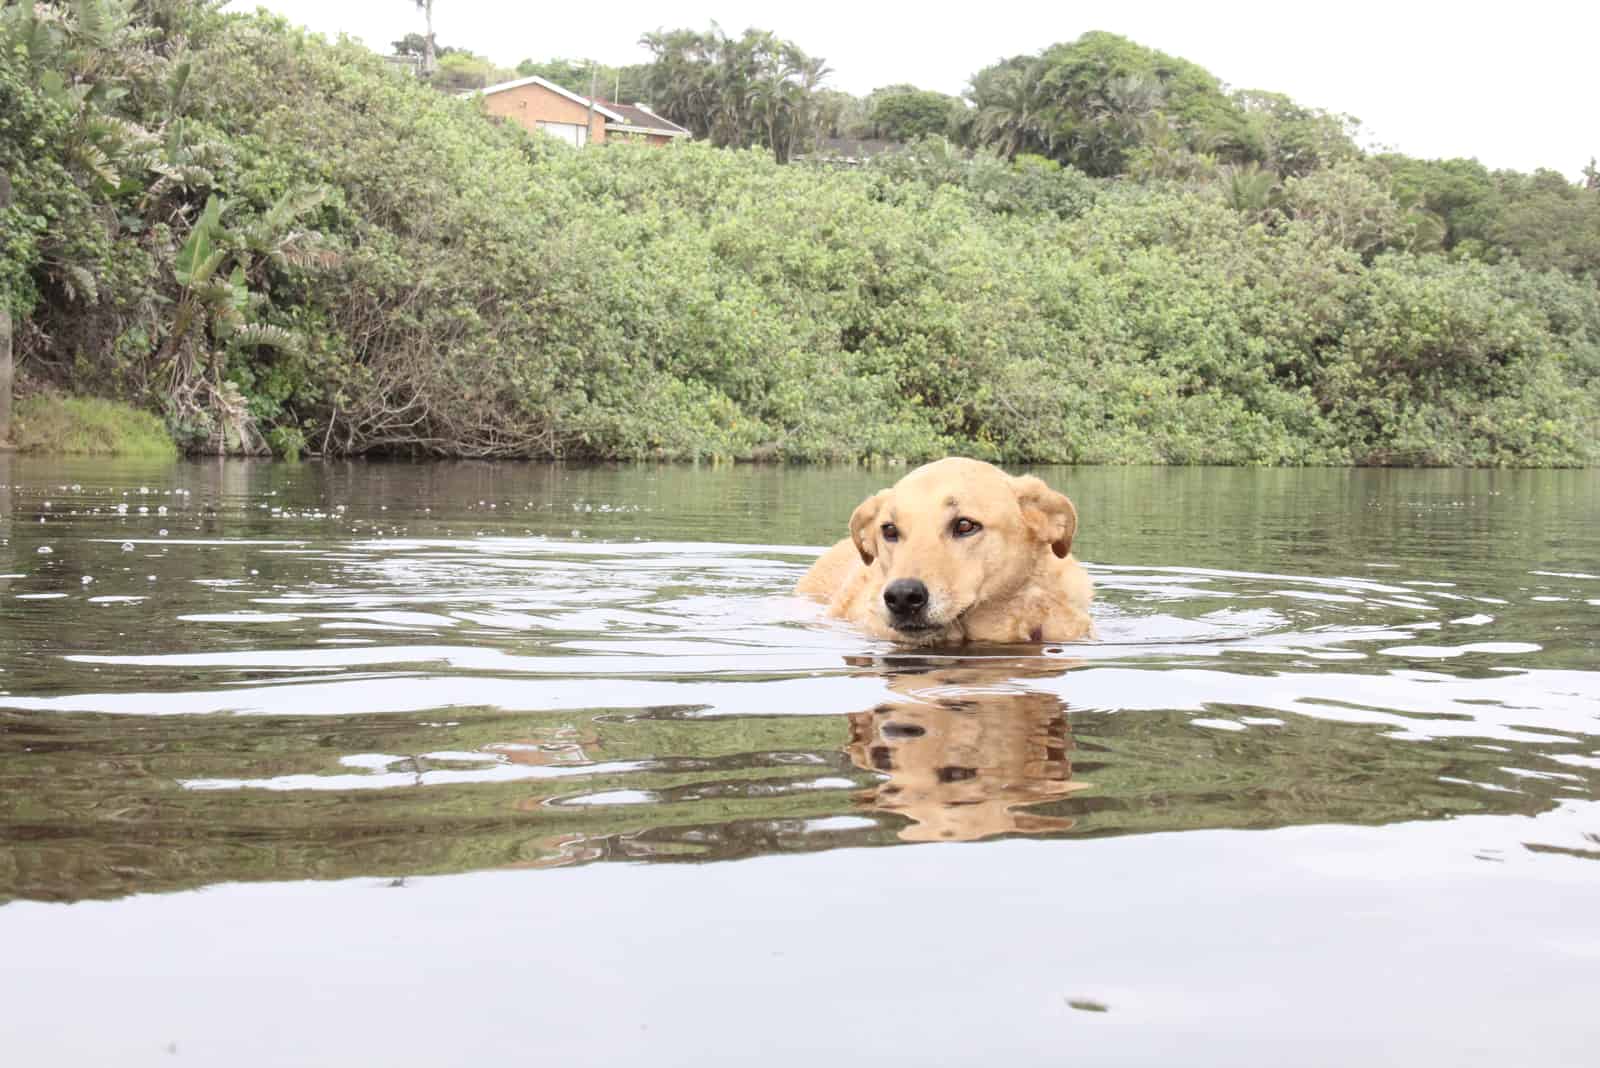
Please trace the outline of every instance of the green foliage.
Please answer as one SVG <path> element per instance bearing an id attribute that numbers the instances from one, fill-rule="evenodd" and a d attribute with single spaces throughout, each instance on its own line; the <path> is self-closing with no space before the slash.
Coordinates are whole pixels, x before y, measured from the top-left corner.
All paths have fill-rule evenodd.
<path id="1" fill-rule="evenodd" d="M 427 53 L 427 36 L 421 33 L 411 32 L 406 34 L 400 39 L 390 42 L 394 54 L 422 57 Z M 437 59 L 458 52 L 456 48 L 435 43 L 434 48 L 434 54 Z"/>
<path id="2" fill-rule="evenodd" d="M 330 44 L 267 15 L 235 16 L 181 0 L 150 8 L 86 3 L 2 8 L 0 72 L 0 157 L 15 186 L 0 257 L 26 374 L 159 409 L 184 446 L 215 451 L 844 460 L 964 453 L 1012 462 L 1584 464 L 1595 461 L 1600 315 L 1588 244 L 1595 192 L 1550 175 L 1502 176 L 1351 157 L 1344 122 L 1274 98 L 1229 96 L 1201 69 L 1103 34 L 981 72 L 959 124 L 996 148 L 969 153 L 936 136 L 860 170 L 781 166 L 814 122 L 822 65 L 769 35 L 655 34 L 661 94 L 677 93 L 718 143 L 567 151 L 393 71 L 354 43 Z M 1143 181 L 1095 179 L 1067 159 L 1106 175 L 1133 166 Z"/>
<path id="3" fill-rule="evenodd" d="M 1243 113 L 1242 147 L 1248 158 L 1282 177 L 1303 177 L 1323 168 L 1356 159 L 1361 155 L 1353 136 L 1360 123 L 1352 117 L 1300 106 L 1283 94 L 1258 91 L 1239 91 L 1231 94 L 1231 100 Z"/>
<path id="4" fill-rule="evenodd" d="M 432 78 L 432 84 L 441 91 L 453 93 L 475 90 L 503 81 L 511 80 L 512 72 L 501 68 L 491 60 L 464 50 L 453 50 L 437 57 L 436 68 Z"/>
<path id="5" fill-rule="evenodd" d="M 70 455 L 114 456 L 153 459 L 175 459 L 179 451 L 158 417 L 119 402 L 93 397 L 64 397 L 49 392 L 21 398 L 16 404 L 13 423 L 13 439 L 20 451 Z"/>
<path id="6" fill-rule="evenodd" d="M 1424 161 L 1393 154 L 1377 157 L 1374 168 L 1387 179 L 1396 202 L 1437 219 L 1437 246 L 1456 257 L 1496 262 L 1515 260 L 1536 270 L 1551 269 L 1600 281 L 1600 187 L 1592 180 L 1580 186 L 1547 169 L 1528 175 L 1505 171 L 1492 172 L 1473 160 Z"/>
<path id="7" fill-rule="evenodd" d="M 903 142 L 914 142 L 928 137 L 948 135 L 958 128 L 965 107 L 958 98 L 904 84 L 877 89 L 866 100 L 872 137 Z"/>
<path id="8" fill-rule="evenodd" d="M 962 152 L 944 138 L 930 137 L 902 151 L 885 154 L 871 161 L 871 172 L 885 179 L 880 196 L 892 200 L 900 197 L 905 183 L 917 183 L 932 188 L 952 186 L 967 190 L 978 205 L 997 214 L 1029 216 L 1047 215 L 1071 220 L 1092 207 L 1098 192 L 1096 185 L 1081 173 L 1040 156 L 1021 155 L 1008 162 L 991 151 Z"/>
<path id="9" fill-rule="evenodd" d="M 591 61 L 556 58 L 541 62 L 525 59 L 518 63 L 514 72 L 516 77 L 538 76 L 586 98 L 592 93 L 603 99 L 629 104 L 649 101 L 651 65 L 645 64 L 612 66 Z"/>
<path id="10" fill-rule="evenodd" d="M 870 120 L 868 100 L 838 90 L 823 88 L 812 94 L 812 115 L 815 138 L 836 138 L 863 139 L 873 136 L 873 127 Z"/>
<path id="11" fill-rule="evenodd" d="M 815 96 L 829 70 L 822 59 L 809 56 L 795 44 L 767 31 L 751 29 L 735 40 L 714 25 L 704 33 L 686 29 L 648 33 L 640 40 L 655 56 L 649 72 L 649 95 L 657 112 L 719 146 L 745 148 L 759 145 L 770 149 L 779 162 L 786 162 L 815 137 Z"/>
<path id="12" fill-rule="evenodd" d="M 1289 219 L 1301 221 L 1334 244 L 1361 254 L 1371 254 L 1386 248 L 1405 247 L 1406 243 L 1402 211 L 1383 185 L 1356 163 L 1342 163 L 1299 178 L 1290 177 L 1284 184 L 1282 199 L 1283 210 Z"/>
<path id="13" fill-rule="evenodd" d="M 1499 273 L 1479 264 L 1452 264 L 1437 258 L 1385 257 L 1364 274 L 1353 294 L 1348 326 L 1325 376 L 1330 413 L 1345 427 L 1353 460 L 1363 462 L 1441 465 L 1542 465 L 1571 463 L 1591 454 L 1597 409 L 1593 393 L 1583 394 L 1571 386 L 1566 357 L 1534 312 L 1501 293 Z"/>
<path id="14" fill-rule="evenodd" d="M 979 72 L 972 80 L 969 134 L 974 143 L 991 146 L 1008 156 L 1030 151 L 1074 166 L 1093 176 L 1108 176 L 1126 172 L 1131 158 L 1142 147 L 1170 135 L 1189 150 L 1217 153 L 1222 159 L 1248 159 L 1250 148 L 1248 124 L 1242 108 L 1225 94 L 1216 77 L 1196 65 L 1106 32 L 1089 32 L 1072 42 L 1051 46 L 1036 57 L 1014 57 Z"/>
<path id="15" fill-rule="evenodd" d="M 1554 171 L 1542 170 L 1530 176 L 1507 174 L 1499 175 L 1499 186 L 1506 205 L 1489 229 L 1489 239 L 1525 265 L 1535 269 L 1552 269 L 1600 281 L 1600 189 L 1575 185 Z"/>

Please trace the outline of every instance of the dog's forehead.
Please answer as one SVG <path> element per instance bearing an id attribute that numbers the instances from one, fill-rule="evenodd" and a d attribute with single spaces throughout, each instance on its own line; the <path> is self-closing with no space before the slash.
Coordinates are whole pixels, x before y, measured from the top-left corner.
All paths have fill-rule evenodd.
<path id="1" fill-rule="evenodd" d="M 936 512 L 980 508 L 989 509 L 1016 502 L 1009 478 L 998 469 L 978 461 L 941 461 L 920 468 L 908 474 L 893 488 L 893 504 L 897 512 Z"/>

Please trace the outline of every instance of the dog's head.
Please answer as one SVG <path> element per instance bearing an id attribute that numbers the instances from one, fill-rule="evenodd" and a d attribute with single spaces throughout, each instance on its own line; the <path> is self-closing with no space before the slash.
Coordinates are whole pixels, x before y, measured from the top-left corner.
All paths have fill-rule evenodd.
<path id="1" fill-rule="evenodd" d="M 1078 524 L 1073 502 L 1034 476 L 1013 477 L 984 462 L 950 457 L 921 467 L 859 505 L 850 519 L 850 534 L 862 560 L 882 582 L 873 610 L 898 640 L 927 645 L 959 637 L 961 617 L 975 606 L 1014 594 L 1039 572 L 1051 556 L 1066 557 Z"/>
<path id="2" fill-rule="evenodd" d="M 1071 829 L 1073 819 L 1030 812 L 1026 806 L 1061 799 L 1088 784 L 1072 781 L 1070 757 L 1072 746 L 1065 706 L 1055 695 L 1035 692 L 942 692 L 938 686 L 914 699 L 891 701 L 849 716 L 850 741 L 845 751 L 856 766 L 882 774 L 885 779 L 857 800 L 881 810 L 905 816 L 910 822 L 897 833 L 907 841 L 968 841 L 1016 831 L 1038 833 Z"/>

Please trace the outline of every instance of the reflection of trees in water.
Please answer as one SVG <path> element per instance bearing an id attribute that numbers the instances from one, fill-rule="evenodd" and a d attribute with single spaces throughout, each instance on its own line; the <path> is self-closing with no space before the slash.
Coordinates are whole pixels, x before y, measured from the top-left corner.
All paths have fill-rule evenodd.
<path id="1" fill-rule="evenodd" d="M 13 509 L 11 485 L 12 475 L 12 458 L 9 452 L 0 447 L 0 596 L 7 591 L 10 580 L 2 576 L 16 573 L 15 560 Z"/>
<path id="2" fill-rule="evenodd" d="M 1056 693 L 1072 694 L 1070 664 L 1061 660 L 967 662 L 890 660 L 852 665 L 886 684 L 886 699 L 845 716 L 705 716 L 696 708 L 611 709 L 535 714 L 462 706 L 425 713 L 288 717 L 43 715 L 0 709 L 0 896 L 66 900 L 178 889 L 223 881 L 406 876 L 608 861 L 703 862 L 793 852 L 1020 834 L 1070 836 L 1327 823 L 1372 824 L 1480 813 L 1533 814 L 1600 791 L 1600 770 L 1556 758 L 1600 748 L 1594 736 L 1527 740 L 1470 738 L 1400 739 L 1389 725 L 1344 723 L 1258 709 L 1212 709 L 1210 716 L 1265 713 L 1282 722 L 1231 732 L 1196 726 L 1189 711 L 1069 712 Z M 386 754 L 399 782 L 381 789 L 183 790 L 182 780 L 214 779 L 260 784 L 285 776 L 361 774 L 340 760 L 350 754 Z M 416 785 L 415 769 L 487 767 L 446 759 L 449 753 L 496 754 L 531 778 Z M 1529 844 L 1594 857 L 1567 843 Z"/>

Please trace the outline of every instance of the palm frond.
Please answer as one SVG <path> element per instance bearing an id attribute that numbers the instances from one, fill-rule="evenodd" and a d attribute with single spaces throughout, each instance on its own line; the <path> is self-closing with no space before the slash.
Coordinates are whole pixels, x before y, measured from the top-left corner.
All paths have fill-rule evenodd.
<path id="1" fill-rule="evenodd" d="M 234 332 L 230 340 L 239 347 L 260 346 L 268 347 L 288 353 L 297 353 L 301 350 L 300 339 L 298 335 L 282 327 L 273 325 L 256 323 L 243 326 Z"/>

